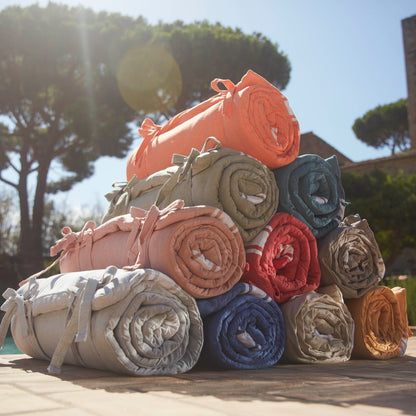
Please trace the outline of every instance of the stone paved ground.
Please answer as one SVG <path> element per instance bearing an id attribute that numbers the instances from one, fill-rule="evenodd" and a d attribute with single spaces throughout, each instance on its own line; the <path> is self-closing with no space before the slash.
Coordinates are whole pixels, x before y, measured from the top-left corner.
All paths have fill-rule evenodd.
<path id="1" fill-rule="evenodd" d="M 405 357 L 388 361 L 352 360 L 341 364 L 297 365 L 280 364 L 266 369 L 250 371 L 204 371 L 195 369 L 185 374 L 166 377 L 136 377 L 122 376 L 111 373 L 64 365 L 61 377 L 51 376 L 46 373 L 47 363 L 21 355 L 0 355 L 0 415 L 36 415 L 79 416 L 118 415 L 163 416 L 167 415 L 202 416 L 237 415 L 241 416 L 268 415 L 284 416 L 299 415 L 318 416 L 368 415 L 416 415 L 416 337 L 411 337 Z"/>

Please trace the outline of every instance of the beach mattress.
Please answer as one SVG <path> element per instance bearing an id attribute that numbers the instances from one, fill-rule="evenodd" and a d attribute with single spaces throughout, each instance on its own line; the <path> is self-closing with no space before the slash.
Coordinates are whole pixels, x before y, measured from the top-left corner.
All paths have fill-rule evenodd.
<path id="1" fill-rule="evenodd" d="M 111 266 L 106 269 L 66 273 L 40 279 L 32 278 L 18 290 L 8 289 L 4 295 L 6 299 L 1 308 L 6 312 L 0 327 L 0 334 L 5 335 L 10 321 L 13 338 L 20 351 L 32 357 L 50 361 L 48 372 L 58 374 L 63 363 L 133 375 L 157 375 L 182 373 L 192 368 L 198 360 L 203 345 L 203 333 L 202 322 L 195 300 L 167 276 L 160 272 L 148 269 L 128 271 Z"/>
<path id="2" fill-rule="evenodd" d="M 192 148 L 200 149 L 208 137 L 213 136 L 220 140 L 224 147 L 234 149 L 254 157 L 272 169 L 286 165 L 296 158 L 299 151 L 300 135 L 299 124 L 284 95 L 274 86 L 262 77 L 250 69 L 236 85 L 231 81 L 224 79 L 214 79 L 210 84 L 217 94 L 194 107 L 179 113 L 162 126 L 155 125 L 150 119 L 145 119 L 139 131 L 143 139 L 141 145 L 132 151 L 127 162 L 127 181 L 136 175 L 140 180 L 171 165 L 171 160 L 174 153 L 189 154 Z"/>
<path id="3" fill-rule="evenodd" d="M 278 208 L 279 192 L 272 172 L 267 167 L 257 160 L 236 150 L 222 148 L 215 138 L 210 138 L 207 142 L 212 141 L 216 144 L 215 148 L 207 151 L 194 149 L 187 157 L 176 154 L 173 159 L 175 166 L 158 172 L 141 181 L 135 176 L 126 184 L 120 186 L 105 196 L 111 202 L 103 218 L 103 222 L 115 216 L 128 213 L 131 206 L 149 209 L 155 203 L 161 210 L 177 199 L 183 199 L 186 206 L 199 205 L 209 205 L 225 211 L 231 218 L 238 228 L 243 241 L 249 241 L 254 238 L 269 221 Z"/>
<path id="4" fill-rule="evenodd" d="M 97 227 L 93 221 L 88 221 L 80 232 L 75 233 L 69 227 L 63 228 L 63 237 L 51 249 L 51 256 L 60 253 L 60 265 L 62 273 L 103 268 L 112 265 L 122 268 L 150 268 L 161 271 L 169 276 L 191 295 L 197 298 L 211 297 L 227 291 L 240 279 L 245 265 L 245 252 L 242 239 L 236 227 L 228 215 L 217 208 L 206 206 L 184 207 L 183 201 L 177 200 L 161 211 L 154 205 L 147 211 L 132 206 L 129 214 L 115 217 Z"/>

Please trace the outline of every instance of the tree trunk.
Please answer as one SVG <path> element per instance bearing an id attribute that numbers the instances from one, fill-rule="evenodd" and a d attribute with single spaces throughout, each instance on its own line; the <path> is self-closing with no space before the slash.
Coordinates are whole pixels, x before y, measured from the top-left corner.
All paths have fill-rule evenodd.
<path id="1" fill-rule="evenodd" d="M 38 250 L 39 244 L 37 248 L 33 240 L 33 231 L 32 222 L 30 218 L 27 187 L 27 175 L 21 174 L 18 188 L 20 209 L 20 229 L 19 252 L 18 256 L 19 260 L 18 267 L 18 279 L 19 281 L 31 275 L 38 269 L 41 264 L 41 258 L 39 262 Z"/>
<path id="2" fill-rule="evenodd" d="M 42 227 L 44 211 L 44 200 L 46 188 L 46 182 L 49 165 L 48 163 L 39 164 L 37 183 L 32 212 L 32 216 L 30 216 L 27 187 L 28 172 L 24 172 L 23 164 L 18 188 L 20 204 L 20 214 L 21 218 L 20 223 L 21 227 L 19 249 L 19 264 L 18 271 L 20 280 L 24 279 L 33 274 L 38 272 L 43 269 L 43 248 Z"/>

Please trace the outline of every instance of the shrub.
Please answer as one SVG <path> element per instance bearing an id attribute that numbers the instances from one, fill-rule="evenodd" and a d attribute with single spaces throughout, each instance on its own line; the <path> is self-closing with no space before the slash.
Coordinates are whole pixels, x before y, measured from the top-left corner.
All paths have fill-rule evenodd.
<path id="1" fill-rule="evenodd" d="M 407 309 L 408 318 L 410 326 L 416 326 L 416 278 L 410 276 L 404 280 L 400 280 L 394 277 L 390 279 L 385 281 L 385 285 L 391 288 L 399 286 L 406 289 Z"/>

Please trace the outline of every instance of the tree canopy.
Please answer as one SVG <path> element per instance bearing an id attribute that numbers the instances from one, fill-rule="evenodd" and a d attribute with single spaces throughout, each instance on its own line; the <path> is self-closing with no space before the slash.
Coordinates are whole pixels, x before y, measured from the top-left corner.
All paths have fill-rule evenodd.
<path id="1" fill-rule="evenodd" d="M 134 111 L 122 100 L 109 64 L 113 39 L 122 37 L 127 25 L 133 28 L 133 21 L 116 16 L 110 17 L 105 14 L 94 14 L 91 10 L 71 9 L 50 3 L 45 9 L 33 5 L 25 9 L 10 7 L 0 13 L 0 112 L 8 129 L 1 128 L 0 160 L 2 169 L 8 167 L 8 171 L 1 171 L 0 180 L 16 189 L 19 196 L 20 210 L 20 252 L 26 263 L 32 265 L 22 273 L 29 273 L 41 265 L 42 239 L 42 220 L 44 213 L 44 198 L 46 193 L 70 189 L 73 184 L 91 175 L 93 171 L 92 162 L 102 155 L 125 156 L 133 139 L 127 123 L 134 119 Z M 56 179 L 47 178 L 53 161 L 64 174 Z M 29 178 L 32 174 L 36 175 L 34 196 L 29 194 Z M 28 209 L 32 200 L 32 210 Z"/>
<path id="2" fill-rule="evenodd" d="M 352 128 L 357 138 L 368 145 L 376 148 L 387 147 L 391 149 L 393 155 L 398 148 L 401 151 L 408 149 L 410 145 L 410 140 L 408 123 L 407 100 L 402 99 L 393 103 L 379 106 L 365 113 L 363 117 L 356 119 Z"/>
<path id="3" fill-rule="evenodd" d="M 153 28 L 153 37 L 147 44 L 135 45 L 121 57 L 118 75 L 118 80 L 124 97 L 138 112 L 138 122 L 148 115 L 156 122 L 160 122 L 216 94 L 210 87 L 210 82 L 216 78 L 230 79 L 237 83 L 250 68 L 261 75 L 282 91 L 289 83 L 291 67 L 287 56 L 278 50 L 278 46 L 258 32 L 249 36 L 240 30 L 222 26 L 219 22 L 213 25 L 205 21 L 186 25 L 181 20 L 170 24 L 160 23 Z"/>
<path id="4" fill-rule="evenodd" d="M 20 257 L 27 267 L 22 271 L 23 277 L 40 269 L 42 257 L 42 223 L 45 213 L 45 195 L 68 190 L 75 184 L 93 174 L 93 162 L 103 155 L 119 157 L 127 155 L 133 139 L 132 122 L 140 123 L 145 116 L 152 116 L 157 121 L 167 119 L 174 114 L 214 94 L 210 89 L 210 81 L 220 76 L 237 82 L 248 69 L 252 69 L 283 90 L 289 81 L 290 67 L 288 58 L 278 50 L 278 46 L 260 34 L 246 35 L 239 30 L 202 22 L 186 25 L 181 22 L 151 26 L 143 17 L 133 18 L 117 14 L 99 13 L 80 7 L 74 8 L 50 3 L 44 8 L 35 5 L 24 8 L 13 6 L 0 11 L 0 181 L 16 190 L 19 198 L 20 222 Z"/>
<path id="5" fill-rule="evenodd" d="M 187 25 L 179 21 L 172 24 L 165 24 L 161 23 L 155 27 L 155 43 L 162 43 L 178 63 L 183 80 L 181 92 L 175 104 L 170 110 L 171 115 L 190 107 L 196 102 L 203 101 L 214 94 L 210 86 L 210 81 L 216 78 L 223 78 L 238 82 L 245 73 L 250 69 L 260 74 L 279 89 L 283 90 L 289 82 L 291 68 L 287 56 L 280 52 L 277 45 L 259 33 L 251 35 L 244 34 L 241 30 L 224 27 L 218 23 L 211 25 L 205 21 Z"/>

